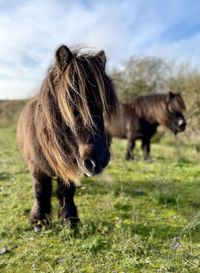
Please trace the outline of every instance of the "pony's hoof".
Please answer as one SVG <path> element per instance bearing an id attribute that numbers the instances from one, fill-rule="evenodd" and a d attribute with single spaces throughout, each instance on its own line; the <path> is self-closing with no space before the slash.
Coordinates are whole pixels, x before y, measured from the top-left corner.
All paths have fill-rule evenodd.
<path id="1" fill-rule="evenodd" d="M 126 161 L 133 161 L 134 160 L 134 156 L 126 156 L 125 160 L 126 158 Z"/>
<path id="2" fill-rule="evenodd" d="M 33 227 L 34 232 L 39 234 L 40 233 L 42 232 L 42 226 L 38 225 L 37 225 Z"/>
<path id="3" fill-rule="evenodd" d="M 46 219 L 42 219 L 40 220 L 34 220 L 34 221 L 32 220 L 31 222 L 33 229 L 35 233 L 40 233 L 43 231 L 41 230 L 48 229 L 51 227 L 51 223 L 50 220 Z"/>
<path id="4" fill-rule="evenodd" d="M 81 222 L 79 218 L 77 217 L 69 217 L 67 218 L 62 218 L 61 220 L 61 224 L 64 225 L 68 226 L 70 229 L 74 229 L 78 228 L 81 224 Z"/>
<path id="5" fill-rule="evenodd" d="M 148 163 L 153 163 L 153 160 L 150 158 L 144 158 L 144 161 Z"/>

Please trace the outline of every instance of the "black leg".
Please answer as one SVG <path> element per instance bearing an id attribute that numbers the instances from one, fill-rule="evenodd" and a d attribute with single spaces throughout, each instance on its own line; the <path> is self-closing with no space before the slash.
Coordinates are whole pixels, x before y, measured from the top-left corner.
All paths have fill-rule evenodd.
<path id="1" fill-rule="evenodd" d="M 148 139 L 142 139 L 142 147 L 144 159 L 145 161 L 149 161 L 151 160 L 150 153 L 150 140 Z"/>
<path id="2" fill-rule="evenodd" d="M 80 221 L 78 215 L 77 209 L 74 203 L 74 199 L 75 189 L 76 189 L 74 183 L 70 181 L 70 183 L 66 183 L 62 180 L 58 178 L 58 185 L 57 192 L 57 196 L 59 200 L 59 217 L 61 218 L 61 222 L 64 224 L 65 223 L 69 223 L 71 227 L 76 226 Z"/>
<path id="3" fill-rule="evenodd" d="M 125 156 L 126 160 L 134 160 L 133 151 L 133 150 L 135 146 L 135 139 L 131 139 L 133 138 L 129 139 L 128 140 L 127 146 L 126 157 Z"/>
<path id="4" fill-rule="evenodd" d="M 36 231 L 40 231 L 43 225 L 44 225 L 49 228 L 50 224 L 51 203 L 52 184 L 51 179 L 52 178 L 40 173 L 34 173 L 33 176 L 33 185 L 35 201 L 31 211 L 30 217 L 30 221 L 32 225 L 35 229 Z"/>
<path id="5" fill-rule="evenodd" d="M 111 147 L 112 141 L 112 137 L 107 131 L 106 134 L 107 142 L 109 149 Z"/>

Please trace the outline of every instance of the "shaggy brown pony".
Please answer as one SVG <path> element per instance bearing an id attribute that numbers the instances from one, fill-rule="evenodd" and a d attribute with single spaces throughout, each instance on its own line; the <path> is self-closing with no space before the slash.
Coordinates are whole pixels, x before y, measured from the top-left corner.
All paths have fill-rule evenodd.
<path id="1" fill-rule="evenodd" d="M 43 225 L 49 226 L 50 222 L 52 182 L 52 177 L 57 176 L 58 186 L 57 194 L 60 204 L 59 214 L 63 223 L 67 221 L 73 225 L 79 222 L 78 214 L 73 199 L 77 182 L 77 172 L 82 171 L 86 176 L 90 176 L 100 173 L 108 164 L 110 157 L 105 134 L 103 117 L 104 113 L 110 114 L 116 110 L 117 101 L 112 82 L 105 72 L 106 57 L 103 50 L 96 54 L 82 54 L 78 51 L 72 51 L 64 45 L 56 51 L 54 64 L 48 71 L 38 95 L 31 99 L 24 109 L 20 117 L 18 124 L 18 138 L 21 149 L 25 158 L 29 165 L 29 169 L 33 178 L 33 185 L 35 196 L 35 200 L 30 217 L 31 224 L 39 231 Z"/>
<path id="2" fill-rule="evenodd" d="M 169 94 L 158 94 L 146 96 L 141 96 L 136 98 L 131 102 L 124 103 L 120 103 L 119 108 L 119 112 L 116 114 L 112 114 L 111 117 L 105 119 L 105 127 L 108 134 L 108 141 L 110 145 L 112 137 L 124 138 L 128 139 L 127 149 L 126 154 L 126 160 L 134 159 L 132 152 L 135 146 L 135 139 L 142 139 L 142 147 L 144 155 L 144 160 L 150 160 L 150 141 L 152 137 L 156 132 L 158 126 L 163 125 L 167 127 L 175 134 L 184 131 L 186 126 L 186 122 L 182 112 L 185 110 L 185 104 L 182 97 L 179 93 L 175 94 L 176 93 L 169 92 Z"/>

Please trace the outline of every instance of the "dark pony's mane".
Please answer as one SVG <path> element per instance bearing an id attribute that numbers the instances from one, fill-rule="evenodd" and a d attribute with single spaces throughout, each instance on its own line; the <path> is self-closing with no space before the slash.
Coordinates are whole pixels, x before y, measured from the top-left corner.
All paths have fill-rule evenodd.
<path id="1" fill-rule="evenodd" d="M 111 80 L 105 74 L 104 60 L 105 56 L 103 51 L 96 55 L 86 54 L 82 54 L 78 51 L 72 51 L 70 62 L 60 68 L 58 62 L 51 66 L 48 71 L 39 93 L 30 103 L 32 104 L 32 112 L 34 128 L 39 144 L 44 155 L 55 174 L 61 177 L 66 181 L 71 178 L 74 178 L 78 168 L 73 155 L 77 152 L 73 150 L 75 145 L 70 145 L 75 142 L 76 136 L 80 128 L 83 127 L 91 132 L 95 132 L 95 125 L 91 116 L 89 106 L 89 102 L 99 107 L 99 113 L 110 113 L 116 110 L 117 100 Z M 26 159 L 31 156 L 25 153 L 34 154 L 34 145 L 30 145 L 31 138 L 26 137 L 27 141 L 22 145 Z M 29 147 L 24 147 L 29 145 Z"/>
<path id="2" fill-rule="evenodd" d="M 144 118 L 148 120 L 155 120 L 159 123 L 161 124 L 165 124 L 168 118 L 170 113 L 177 112 L 181 112 L 185 110 L 185 104 L 180 94 L 174 94 L 170 93 L 168 94 L 156 94 L 136 97 L 132 102 L 127 103 L 127 104 L 130 108 L 134 110 L 138 117 Z M 170 94 L 172 94 L 171 96 L 170 98 Z"/>

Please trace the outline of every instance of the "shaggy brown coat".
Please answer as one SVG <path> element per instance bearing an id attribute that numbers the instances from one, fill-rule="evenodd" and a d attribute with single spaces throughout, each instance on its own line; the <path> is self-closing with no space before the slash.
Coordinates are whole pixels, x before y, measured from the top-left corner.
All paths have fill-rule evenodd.
<path id="1" fill-rule="evenodd" d="M 56 175 L 58 178 L 58 197 L 60 201 L 61 217 L 65 220 L 69 220 L 76 222 L 78 216 L 76 208 L 73 201 L 74 187 L 77 182 L 77 172 L 81 171 L 90 176 L 99 173 L 108 164 L 109 158 L 109 151 L 106 142 L 103 120 L 103 113 L 109 114 L 116 109 L 117 100 L 112 83 L 105 71 L 106 58 L 103 50 L 96 54 L 80 54 L 79 50 L 71 52 L 64 44 L 56 51 L 54 64 L 48 71 L 38 95 L 31 99 L 24 109 L 19 120 L 17 133 L 20 147 L 29 166 L 29 169 L 33 177 L 35 193 L 35 203 L 32 209 L 31 216 L 31 223 L 39 228 L 41 222 L 49 225 L 51 188 L 51 178 Z"/>
<path id="2" fill-rule="evenodd" d="M 158 94 L 146 96 L 141 96 L 134 99 L 133 101 L 125 103 L 120 103 L 119 108 L 119 112 L 116 114 L 112 114 L 111 117 L 105 119 L 105 126 L 108 134 L 109 144 L 111 141 L 112 137 L 124 138 L 128 139 L 126 155 L 126 160 L 134 159 L 132 152 L 135 146 L 135 139 L 142 139 L 142 147 L 144 154 L 144 159 L 149 161 L 150 157 L 150 140 L 155 133 L 159 125 L 163 125 L 167 127 L 175 134 L 184 130 L 186 126 L 186 122 L 184 117 L 182 113 L 185 109 L 185 104 L 181 95 L 170 92 L 167 94 Z"/>

